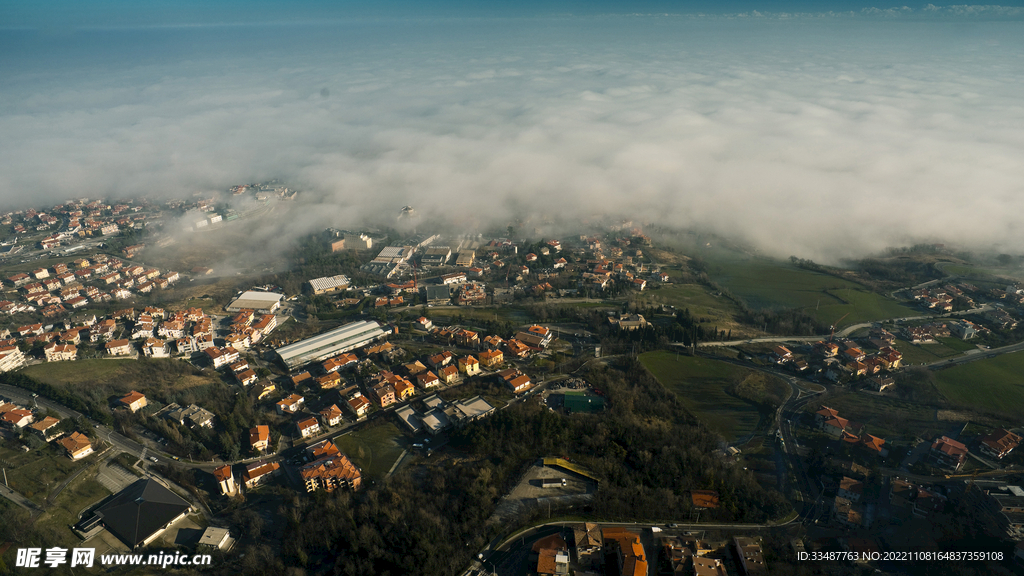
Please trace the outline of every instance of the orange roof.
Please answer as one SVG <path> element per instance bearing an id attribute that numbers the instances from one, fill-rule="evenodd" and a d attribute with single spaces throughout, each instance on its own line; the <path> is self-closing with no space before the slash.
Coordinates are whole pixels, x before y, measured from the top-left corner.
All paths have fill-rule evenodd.
<path id="1" fill-rule="evenodd" d="M 136 391 L 131 391 L 130 393 L 120 399 L 121 402 L 128 405 L 132 404 L 142 399 L 146 399 L 144 395 Z"/>
<path id="2" fill-rule="evenodd" d="M 250 443 L 254 445 L 259 442 L 265 442 L 269 440 L 270 433 L 268 425 L 258 425 L 250 430 Z"/>
<path id="3" fill-rule="evenodd" d="M 222 482 L 228 479 L 232 476 L 231 465 L 224 465 L 214 470 L 213 474 L 215 478 L 218 482 Z"/>

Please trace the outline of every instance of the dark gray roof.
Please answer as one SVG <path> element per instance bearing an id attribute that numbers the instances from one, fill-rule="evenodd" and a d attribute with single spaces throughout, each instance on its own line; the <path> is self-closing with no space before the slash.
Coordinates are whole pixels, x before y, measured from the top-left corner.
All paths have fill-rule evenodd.
<path id="1" fill-rule="evenodd" d="M 95 514 L 100 517 L 106 529 L 127 545 L 130 549 L 134 549 L 169 522 L 190 508 L 190 504 L 157 482 L 150 479 L 141 479 L 127 487 L 96 509 Z"/>

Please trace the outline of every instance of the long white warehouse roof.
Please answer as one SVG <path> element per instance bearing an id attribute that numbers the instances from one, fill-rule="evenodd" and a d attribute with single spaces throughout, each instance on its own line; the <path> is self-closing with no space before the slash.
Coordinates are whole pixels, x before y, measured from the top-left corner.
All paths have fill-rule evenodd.
<path id="1" fill-rule="evenodd" d="M 291 368 L 311 362 L 323 360 L 335 355 L 361 347 L 383 336 L 384 332 L 376 321 L 364 320 L 349 323 L 324 333 L 312 337 L 277 349 L 276 352 L 287 367 Z"/>

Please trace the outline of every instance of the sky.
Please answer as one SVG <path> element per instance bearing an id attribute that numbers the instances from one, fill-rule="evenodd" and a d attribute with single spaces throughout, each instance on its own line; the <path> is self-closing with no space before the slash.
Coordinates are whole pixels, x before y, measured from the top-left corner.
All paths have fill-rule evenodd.
<path id="1" fill-rule="evenodd" d="M 891 7 L 868 2 L 575 2 L 151 2 L 0 2 L 0 205 L 17 206 L 84 196 L 183 196 L 276 177 L 303 191 L 286 227 L 292 235 L 327 226 L 352 226 L 407 205 L 458 230 L 519 217 L 570 222 L 602 216 L 731 235 L 772 254 L 832 261 L 919 242 L 942 242 L 974 249 L 1021 252 L 1024 178 L 1024 11 L 1019 4 Z"/>

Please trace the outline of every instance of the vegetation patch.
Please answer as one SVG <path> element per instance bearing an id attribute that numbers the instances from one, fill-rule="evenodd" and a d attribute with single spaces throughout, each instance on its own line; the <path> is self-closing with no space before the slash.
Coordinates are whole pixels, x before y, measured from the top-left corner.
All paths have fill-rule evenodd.
<path id="1" fill-rule="evenodd" d="M 386 475 L 402 453 L 404 448 L 400 442 L 404 437 L 394 423 L 389 421 L 384 423 L 366 427 L 354 432 L 340 436 L 334 439 L 336 446 L 354 462 L 370 479 L 381 479 Z"/>
<path id="2" fill-rule="evenodd" d="M 935 374 L 936 387 L 943 396 L 957 406 L 974 408 L 990 412 L 1020 416 L 1024 411 L 1024 354 L 1012 353 L 958 365 L 940 371 Z"/>
<path id="3" fill-rule="evenodd" d="M 752 375 L 754 371 L 713 359 L 680 355 L 664 351 L 642 353 L 639 358 L 643 366 L 668 389 L 678 395 L 683 404 L 699 418 L 730 441 L 736 440 L 754 432 L 761 418 L 759 407 L 755 403 L 730 393 L 748 377 Z"/>

